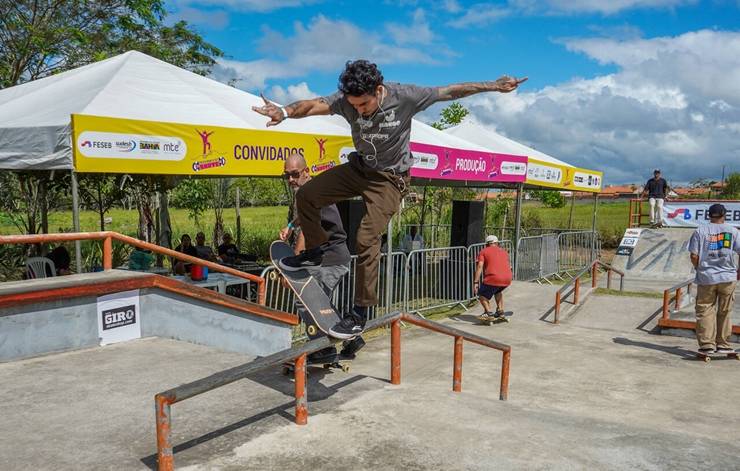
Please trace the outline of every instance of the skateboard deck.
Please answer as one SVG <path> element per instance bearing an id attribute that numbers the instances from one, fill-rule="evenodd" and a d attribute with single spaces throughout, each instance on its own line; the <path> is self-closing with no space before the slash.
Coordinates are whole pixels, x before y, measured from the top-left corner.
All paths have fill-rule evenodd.
<path id="1" fill-rule="evenodd" d="M 478 318 L 482 324 L 489 325 L 489 326 L 496 323 L 508 323 L 509 321 L 508 317 L 514 316 L 512 311 L 505 311 L 503 316 L 496 318 L 491 318 L 487 316 L 478 316 Z"/>
<path id="2" fill-rule="evenodd" d="M 286 243 L 282 241 L 274 241 L 270 247 L 270 255 L 272 262 L 278 271 L 285 279 L 305 308 L 302 312 L 306 312 L 309 317 L 302 319 L 306 326 L 306 332 L 311 339 L 320 336 L 320 332 L 331 337 L 330 329 L 340 321 L 340 317 L 321 285 L 307 270 L 289 271 L 280 269 L 279 262 L 282 258 L 295 255 L 293 249 Z"/>
<path id="3" fill-rule="evenodd" d="M 325 360 L 321 361 L 307 361 L 305 366 L 321 366 L 324 370 L 337 369 L 341 369 L 344 373 L 349 373 L 352 359 L 339 354 L 338 354 L 330 361 Z M 293 361 L 282 364 L 282 371 L 283 375 L 289 375 L 295 371 L 295 366 Z"/>
<path id="4" fill-rule="evenodd" d="M 697 359 L 701 360 L 708 363 L 714 358 L 717 359 L 731 359 L 740 360 L 739 352 L 723 353 L 710 353 L 696 352 Z"/>

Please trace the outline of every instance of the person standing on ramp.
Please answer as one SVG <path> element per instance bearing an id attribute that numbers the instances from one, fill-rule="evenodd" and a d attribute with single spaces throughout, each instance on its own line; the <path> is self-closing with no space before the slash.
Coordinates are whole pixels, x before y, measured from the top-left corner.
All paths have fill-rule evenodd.
<path id="1" fill-rule="evenodd" d="M 315 177 L 301 188 L 297 195 L 297 212 L 305 238 L 306 248 L 298 255 L 281 260 L 281 268 L 285 270 L 299 270 L 322 264 L 322 247 L 328 236 L 321 226 L 320 208 L 360 195 L 365 203 L 366 211 L 357 233 L 356 245 L 358 258 L 354 306 L 331 331 L 332 336 L 343 339 L 353 338 L 363 331 L 369 307 L 378 304 L 377 286 L 380 252 L 380 237 L 408 189 L 413 158 L 409 150 L 409 140 L 413 116 L 436 102 L 454 100 L 483 92 L 511 92 L 526 80 L 504 76 L 494 81 L 462 83 L 439 87 L 425 87 L 385 82 L 382 74 L 377 65 L 366 60 L 348 61 L 339 78 L 338 91 L 330 96 L 294 102 L 284 107 L 280 107 L 264 98 L 264 106 L 253 107 L 254 111 L 270 118 L 267 127 L 277 125 L 288 118 L 303 118 L 309 116 L 339 114 L 349 122 L 356 152 L 350 154 L 347 163 L 332 168 Z"/>

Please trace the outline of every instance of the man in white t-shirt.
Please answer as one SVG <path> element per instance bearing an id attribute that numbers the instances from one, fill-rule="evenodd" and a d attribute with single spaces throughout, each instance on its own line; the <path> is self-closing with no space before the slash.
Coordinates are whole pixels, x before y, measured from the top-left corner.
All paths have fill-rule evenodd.
<path id="1" fill-rule="evenodd" d="M 695 268 L 697 289 L 695 310 L 696 314 L 696 334 L 699 345 L 699 352 L 707 354 L 715 353 L 730 353 L 734 352 L 729 343 L 729 338 L 732 331 L 731 312 L 733 308 L 735 287 L 740 274 L 738 270 L 738 254 L 740 254 L 740 232 L 737 228 L 725 223 L 726 208 L 720 204 L 712 204 L 709 209 L 710 223 L 699 226 L 692 235 L 689 244 L 691 262 Z"/>
<path id="2" fill-rule="evenodd" d="M 405 235 L 402 244 L 402 250 L 407 253 L 411 252 L 413 250 L 419 250 L 424 248 L 424 244 L 423 237 L 417 233 L 417 226 L 411 226 L 410 232 Z"/>

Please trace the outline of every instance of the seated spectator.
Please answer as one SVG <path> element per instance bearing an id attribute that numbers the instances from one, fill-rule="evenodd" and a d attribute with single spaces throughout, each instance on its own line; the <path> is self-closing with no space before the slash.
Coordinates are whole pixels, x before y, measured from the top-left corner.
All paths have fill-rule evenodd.
<path id="1" fill-rule="evenodd" d="M 232 242 L 232 236 L 228 233 L 224 233 L 222 238 L 223 242 L 222 244 L 218 246 L 218 255 L 224 262 L 229 263 L 236 263 L 241 257 L 238 249 L 236 245 Z"/>
<path id="2" fill-rule="evenodd" d="M 174 249 L 178 252 L 195 257 L 199 256 L 196 248 L 192 245 L 190 236 L 187 233 L 181 236 L 181 243 Z M 173 272 L 178 275 L 183 275 L 191 272 L 192 264 L 177 260 L 173 260 Z"/>
<path id="3" fill-rule="evenodd" d="M 218 262 L 218 259 L 215 254 L 213 250 L 210 246 L 205 245 L 205 235 L 202 231 L 197 233 L 196 238 L 196 243 L 195 248 L 197 252 L 197 256 L 202 259 L 214 262 Z"/>
<path id="4" fill-rule="evenodd" d="M 411 226 L 410 231 L 404 238 L 401 245 L 402 250 L 407 253 L 411 252 L 413 250 L 419 250 L 424 248 L 424 243 L 423 238 L 421 234 L 417 234 L 418 228 L 415 226 Z"/>
<path id="5" fill-rule="evenodd" d="M 54 264 L 56 271 L 55 275 L 48 272 L 51 270 L 47 266 L 47 276 L 57 275 L 56 276 L 68 275 L 72 273 L 70 269 L 71 258 L 69 252 L 63 245 L 59 245 L 46 255 L 46 258 L 50 259 Z"/>

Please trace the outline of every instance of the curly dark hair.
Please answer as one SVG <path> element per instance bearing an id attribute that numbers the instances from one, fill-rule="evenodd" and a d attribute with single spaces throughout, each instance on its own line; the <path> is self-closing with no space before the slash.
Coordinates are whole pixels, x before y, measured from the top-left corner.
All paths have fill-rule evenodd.
<path id="1" fill-rule="evenodd" d="M 345 70 L 340 74 L 338 88 L 343 94 L 353 96 L 361 96 L 367 94 L 374 94 L 377 87 L 382 84 L 384 79 L 382 74 L 375 63 L 372 63 L 366 60 L 347 61 Z"/>

